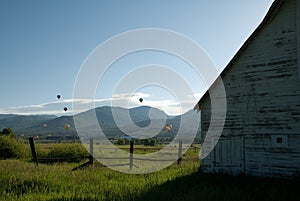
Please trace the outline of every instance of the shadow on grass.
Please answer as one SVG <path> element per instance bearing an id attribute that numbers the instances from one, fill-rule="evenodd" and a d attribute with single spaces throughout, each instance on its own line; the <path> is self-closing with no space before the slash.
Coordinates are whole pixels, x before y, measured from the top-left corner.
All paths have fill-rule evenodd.
<path id="1" fill-rule="evenodd" d="M 251 177 L 247 176 L 239 176 L 235 177 L 227 175 L 215 174 L 209 174 L 195 173 L 195 174 L 183 177 L 177 178 L 172 181 L 168 181 L 160 186 L 155 187 L 134 200 L 139 201 L 157 201 L 161 200 L 172 201 L 197 201 L 201 200 L 208 201 L 212 200 L 233 201 L 254 201 L 264 200 L 271 201 L 286 201 L 288 200 L 293 201 L 300 200 L 300 180 L 271 179 Z"/>
<path id="2" fill-rule="evenodd" d="M 232 176 L 220 174 L 204 174 L 199 172 L 186 176 L 177 178 L 173 180 L 169 180 L 162 185 L 156 186 L 136 197 L 132 195 L 130 197 L 112 198 L 115 196 L 108 195 L 112 192 L 108 192 L 107 197 L 103 200 L 116 201 L 120 200 L 125 201 L 197 201 L 201 200 L 206 201 L 259 201 L 263 200 L 270 201 L 300 201 L 300 180 L 275 179 L 265 178 L 261 178 L 246 176 Z M 61 201 L 65 200 L 80 201 L 100 200 L 92 195 L 91 195 L 86 198 L 80 198 L 76 197 L 72 198 L 50 199 L 52 201 Z"/>

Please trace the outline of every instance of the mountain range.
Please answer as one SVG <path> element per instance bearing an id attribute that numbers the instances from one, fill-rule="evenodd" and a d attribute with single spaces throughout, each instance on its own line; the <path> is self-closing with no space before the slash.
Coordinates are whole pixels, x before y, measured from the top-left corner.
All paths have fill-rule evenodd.
<path id="1" fill-rule="evenodd" d="M 24 135 L 25 137 L 36 136 L 43 138 L 50 136 L 77 136 L 77 132 L 74 123 L 74 117 L 80 120 L 83 126 L 82 127 L 86 133 L 97 133 L 97 126 L 93 125 L 92 121 L 90 120 L 91 114 L 95 112 L 98 122 L 106 136 L 112 138 L 117 138 L 125 135 L 122 130 L 128 130 L 132 133 L 136 132 L 137 128 L 144 128 L 148 126 L 153 122 L 155 126 L 157 122 L 161 129 L 160 130 L 159 135 L 163 135 L 167 133 L 166 129 L 159 124 L 159 122 L 163 122 L 167 125 L 172 125 L 172 131 L 169 135 L 175 135 L 180 126 L 181 118 L 183 115 L 187 119 L 195 117 L 195 111 L 190 111 L 182 115 L 176 116 L 171 116 L 156 108 L 145 106 L 127 109 L 128 108 L 103 106 L 77 114 L 74 116 L 62 116 L 58 117 L 53 115 L 27 115 L 5 114 L 0 114 L 0 131 L 4 128 L 12 128 L 15 133 L 19 136 Z M 185 128 L 189 128 L 189 121 L 185 121 Z M 130 118 L 127 117 L 129 113 Z"/>

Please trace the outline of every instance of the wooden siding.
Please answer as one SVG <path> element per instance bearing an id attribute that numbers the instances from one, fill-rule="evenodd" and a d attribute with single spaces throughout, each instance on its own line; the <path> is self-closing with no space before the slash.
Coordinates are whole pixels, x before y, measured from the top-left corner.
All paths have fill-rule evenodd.
<path id="1" fill-rule="evenodd" d="M 299 51 L 300 39 L 299 21 L 300 3 L 295 0 L 284 0 L 272 11 L 272 15 L 259 32 L 255 32 L 255 38 L 244 48 L 242 53 L 235 58 L 235 62 L 228 66 L 226 71 L 221 75 L 225 86 L 227 99 L 227 116 L 222 136 L 214 150 L 202 161 L 202 168 L 204 172 L 225 172 L 233 174 L 245 173 L 261 176 L 291 176 L 300 172 L 300 90 Z M 210 123 L 210 111 L 211 107 L 209 96 L 205 96 L 200 102 L 202 135 L 204 139 Z"/>
<path id="2" fill-rule="evenodd" d="M 300 140 L 299 136 L 295 135 L 284 135 L 287 139 L 287 144 L 284 146 L 272 144 L 271 139 L 274 136 L 266 135 L 256 135 L 254 136 L 247 136 L 246 139 L 245 148 L 246 168 L 245 173 L 260 176 L 292 176 L 299 173 L 300 159 L 300 153 L 299 146 Z"/>

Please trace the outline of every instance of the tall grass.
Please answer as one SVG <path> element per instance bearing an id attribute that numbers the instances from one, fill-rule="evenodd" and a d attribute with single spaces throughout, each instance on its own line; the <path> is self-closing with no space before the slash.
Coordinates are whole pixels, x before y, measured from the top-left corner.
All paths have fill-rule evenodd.
<path id="1" fill-rule="evenodd" d="M 82 157 L 88 156 L 89 154 L 85 148 L 81 143 L 63 143 L 61 144 L 36 144 L 36 151 L 40 162 L 45 163 L 66 162 L 70 162 L 77 163 L 81 161 L 82 161 Z M 47 160 L 40 160 L 44 158 L 45 159 L 46 158 Z M 50 160 L 52 159 L 57 159 L 55 160 Z"/>
<path id="2" fill-rule="evenodd" d="M 213 175 L 203 174 L 198 171 L 200 164 L 198 158 L 198 150 L 190 149 L 183 158 L 183 162 L 179 165 L 175 164 L 158 172 L 140 175 L 135 175 L 120 173 L 104 167 L 90 167 L 82 170 L 74 171 L 70 170 L 79 164 L 77 163 L 57 163 L 49 165 L 43 164 L 36 166 L 32 163 L 20 160 L 0 160 L 0 201 L 13 201 L 17 200 L 24 201 L 38 200 L 59 201 L 67 200 L 71 201 L 87 201 L 91 200 L 108 201 L 127 201 L 131 200 L 140 201 L 164 200 L 171 201 L 195 201 L 202 200 L 209 201 L 213 200 L 232 201 L 264 200 L 275 201 L 300 200 L 300 193 L 298 192 L 300 184 L 300 180 L 266 179 L 242 176 L 234 177 L 226 175 Z M 67 146 L 65 145 L 46 145 L 50 147 L 39 147 L 48 155 L 52 149 L 59 150 L 56 146 Z"/>
<path id="3" fill-rule="evenodd" d="M 14 160 L 0 161 L 0 200 L 120 200 L 122 201 L 133 200 L 155 187 L 157 187 L 167 181 L 173 180 L 177 177 L 188 175 L 197 171 L 199 163 L 192 163 L 180 166 L 174 166 L 153 174 L 137 175 L 133 175 L 116 172 L 107 168 L 102 167 L 94 168 L 89 168 L 78 171 L 70 171 L 75 164 L 45 165 L 36 166 L 30 163 Z"/>
<path id="4" fill-rule="evenodd" d="M 13 158 L 25 158 L 29 155 L 28 154 L 25 144 L 21 141 L 20 141 L 15 138 L 8 136 L 0 136 L 0 158 L 4 159 Z"/>

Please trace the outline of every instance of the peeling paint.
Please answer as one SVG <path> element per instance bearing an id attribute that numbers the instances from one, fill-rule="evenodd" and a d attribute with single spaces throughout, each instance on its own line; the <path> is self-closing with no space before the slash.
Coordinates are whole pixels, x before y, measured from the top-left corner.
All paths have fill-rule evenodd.
<path id="1" fill-rule="evenodd" d="M 292 176 L 300 171 L 300 84 L 298 71 L 300 67 L 300 3 L 295 0 L 276 0 L 259 29 L 253 34 L 221 74 L 226 91 L 227 99 L 227 117 L 222 135 L 213 151 L 202 162 L 202 171 L 207 172 L 224 172 L 236 175 L 241 173 L 262 176 Z M 204 139 L 210 123 L 210 103 L 209 96 L 205 95 L 198 103 L 201 110 L 201 122 L 202 134 Z M 272 20 L 267 20 L 271 16 Z"/>

